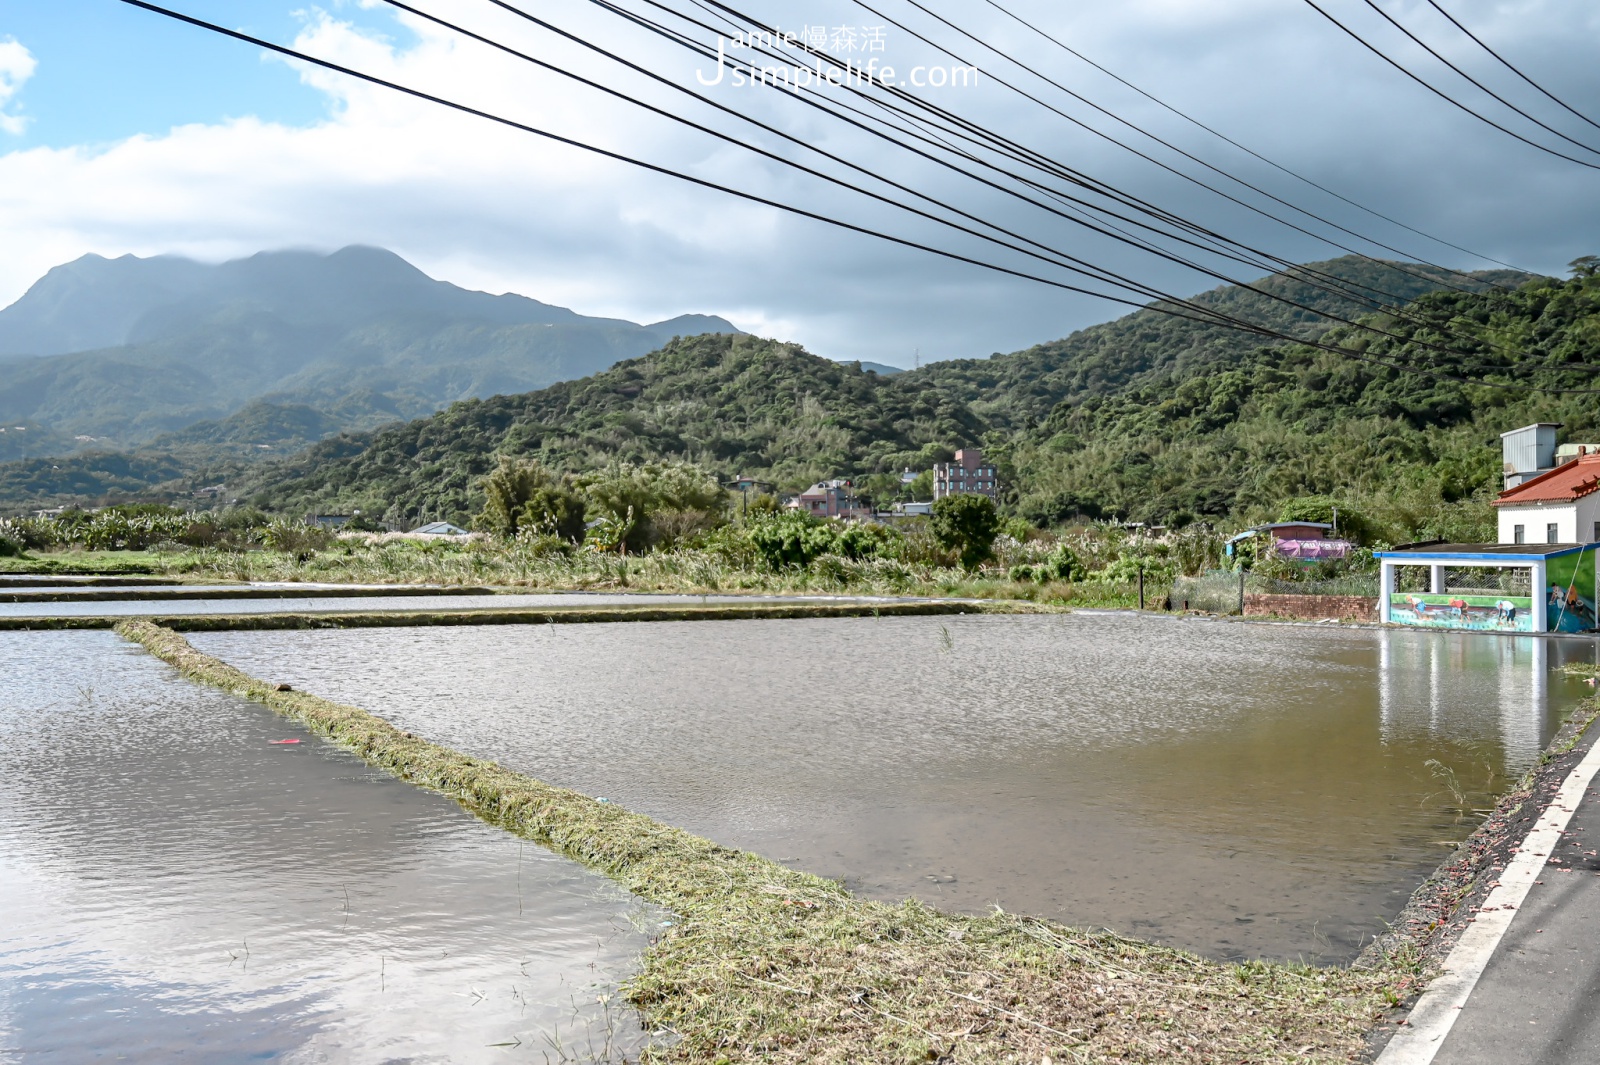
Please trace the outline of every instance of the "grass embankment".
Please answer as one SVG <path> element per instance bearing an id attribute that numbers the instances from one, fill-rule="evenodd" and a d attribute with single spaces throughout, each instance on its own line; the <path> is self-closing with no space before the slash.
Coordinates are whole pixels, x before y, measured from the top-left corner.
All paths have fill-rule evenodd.
<path id="1" fill-rule="evenodd" d="M 473 814 L 599 871 L 675 915 L 674 924 L 652 943 L 626 993 L 649 1027 L 675 1036 L 646 1052 L 656 1062 L 999 1062 L 1083 1061 L 1344 1062 L 1361 1053 L 1363 1033 L 1386 1005 L 1404 996 L 1416 979 L 1415 967 L 1394 954 L 1373 968 L 1344 970 L 1271 963 L 1225 964 L 1118 936 L 1000 912 L 978 917 L 945 914 L 916 901 L 891 905 L 856 899 L 840 885 L 706 840 L 634 813 L 427 742 L 359 709 L 276 687 L 196 651 L 178 634 L 145 621 L 125 621 L 116 630 L 194 679 L 258 701 L 405 779 L 452 797 Z"/>
<path id="2" fill-rule="evenodd" d="M 885 560 L 851 560 L 828 555 L 807 567 L 778 571 L 734 564 L 710 551 L 679 549 L 624 557 L 607 553 L 538 554 L 497 542 L 463 544 L 398 541 L 371 544 L 357 541 L 308 555 L 269 550 L 238 551 L 211 549 L 131 553 L 123 569 L 110 569 L 122 552 L 37 552 L 29 559 L 5 559 L 11 573 L 132 572 L 159 574 L 182 580 L 275 581 L 376 584 L 488 585 L 517 590 L 674 592 L 694 594 L 723 593 L 904 595 L 1004 599 L 1083 607 L 1125 608 L 1138 605 L 1137 588 L 1132 584 L 1085 581 L 1036 584 L 1010 581 L 1000 569 L 969 575 L 958 569 Z M 1152 603 L 1165 591 L 1152 585 L 1149 591 Z"/>
<path id="3" fill-rule="evenodd" d="M 554 607 L 538 610 L 476 609 L 438 612 L 397 610 L 370 612 L 207 614 L 163 616 L 144 615 L 141 620 L 179 632 L 238 631 L 505 625 L 576 624 L 635 622 L 916 616 L 981 613 L 1049 612 L 1049 608 L 1013 603 L 975 603 L 959 601 L 888 602 L 882 603 L 801 601 L 789 603 L 760 601 L 751 603 L 669 604 L 658 606 Z M 115 628 L 125 616 L 67 616 L 47 617 L 0 617 L 0 631 L 101 630 Z"/>
<path id="4" fill-rule="evenodd" d="M 29 575 L 152 575 L 165 572 L 160 566 L 164 556 L 148 552 L 95 552 L 80 550 L 35 552 L 18 556 L 0 557 L 0 575 L 12 574 Z"/>

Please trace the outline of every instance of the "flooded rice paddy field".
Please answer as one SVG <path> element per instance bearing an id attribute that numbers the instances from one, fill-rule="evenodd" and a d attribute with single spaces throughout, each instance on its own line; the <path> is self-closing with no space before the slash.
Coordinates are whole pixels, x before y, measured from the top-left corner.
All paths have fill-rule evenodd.
<path id="1" fill-rule="evenodd" d="M 1230 623 L 1087 611 L 1061 616 L 970 616 L 193 634 L 193 644 L 251 673 L 364 707 L 430 739 L 847 883 L 874 898 L 922 897 L 944 907 L 975 912 L 994 906 L 1114 929 L 1218 956 L 1347 961 L 1397 913 L 1412 890 L 1477 823 L 1472 811 L 1528 767 L 1586 688 L 1555 671 L 1565 660 L 1594 660 L 1591 641 Z"/>
<path id="2" fill-rule="evenodd" d="M 110 633 L 0 633 L 5 672 L 0 687 L 0 1062 L 451 1061 L 576 1060 L 620 1055 L 643 1041 L 632 1012 L 613 997 L 662 917 L 611 882 L 471 818 L 447 799 L 396 780 L 251 703 L 184 681 L 160 662 Z"/>

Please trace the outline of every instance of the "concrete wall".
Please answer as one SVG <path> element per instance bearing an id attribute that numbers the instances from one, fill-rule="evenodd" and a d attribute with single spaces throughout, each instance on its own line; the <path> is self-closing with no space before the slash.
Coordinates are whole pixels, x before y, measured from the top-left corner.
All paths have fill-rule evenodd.
<path id="1" fill-rule="evenodd" d="M 1247 616 L 1271 615 L 1304 619 L 1352 619 L 1364 621 L 1377 621 L 1379 600 L 1375 597 L 1326 595 L 1292 595 L 1246 594 L 1243 614 Z"/>
<path id="2" fill-rule="evenodd" d="M 1514 544 L 1514 525 L 1521 524 L 1525 526 L 1527 544 L 1543 544 L 1548 542 L 1546 525 L 1553 522 L 1558 525 L 1556 542 L 1566 544 L 1595 542 L 1594 525 L 1600 518 L 1600 493 L 1595 493 L 1571 503 L 1498 507 L 1499 543 Z"/>

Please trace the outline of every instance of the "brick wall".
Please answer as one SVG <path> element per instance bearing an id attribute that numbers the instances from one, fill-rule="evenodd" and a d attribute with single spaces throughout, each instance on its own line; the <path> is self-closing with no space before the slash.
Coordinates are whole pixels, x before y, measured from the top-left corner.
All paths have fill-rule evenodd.
<path id="1" fill-rule="evenodd" d="M 1352 619 L 1366 621 L 1377 621 L 1378 601 L 1377 597 L 1324 595 L 1287 595 L 1247 594 L 1245 598 L 1244 615 L 1270 615 L 1306 619 Z"/>

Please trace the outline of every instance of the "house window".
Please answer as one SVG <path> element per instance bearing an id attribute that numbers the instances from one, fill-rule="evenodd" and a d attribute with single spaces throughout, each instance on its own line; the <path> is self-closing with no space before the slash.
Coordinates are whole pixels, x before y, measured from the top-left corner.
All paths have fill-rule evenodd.
<path id="1" fill-rule="evenodd" d="M 1547 523 L 1547 543 L 1553 544 L 1558 543 L 1558 525 L 1555 523 Z"/>
<path id="2" fill-rule="evenodd" d="M 1526 529 L 1524 525 L 1520 524 L 1513 525 L 1513 543 L 1518 545 L 1526 543 Z"/>
<path id="3" fill-rule="evenodd" d="M 1600 542 L 1600 520 L 1594 523 L 1592 540 L 1595 542 Z"/>

